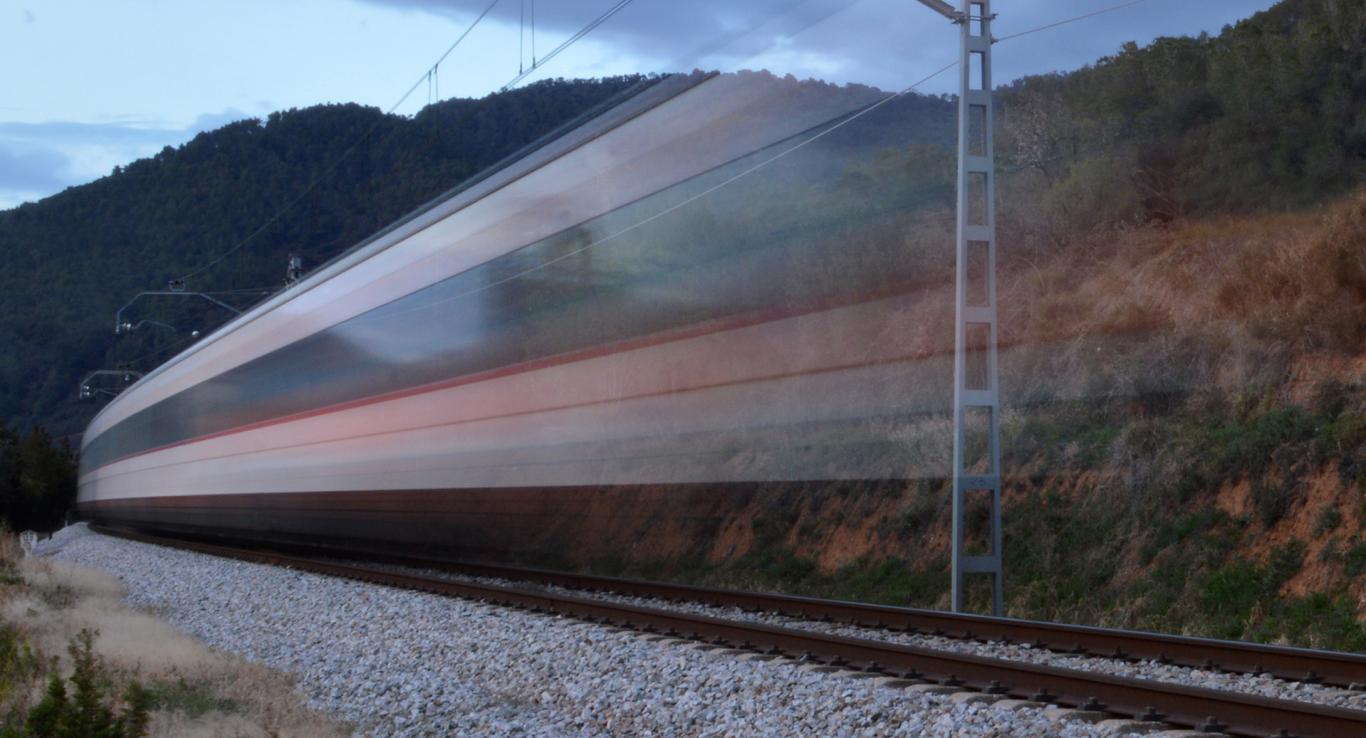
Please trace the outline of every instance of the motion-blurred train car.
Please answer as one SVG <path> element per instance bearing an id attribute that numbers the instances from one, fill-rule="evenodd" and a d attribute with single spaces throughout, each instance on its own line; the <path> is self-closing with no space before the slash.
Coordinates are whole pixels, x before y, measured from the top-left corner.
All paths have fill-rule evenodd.
<path id="1" fill-rule="evenodd" d="M 924 176 L 904 150 L 856 166 L 850 135 L 876 116 L 853 118 L 882 97 L 871 91 L 744 74 L 667 76 L 447 194 L 200 341 L 115 398 L 90 424 L 82 443 L 79 513 L 93 522 L 152 532 L 276 544 L 298 542 L 350 548 L 521 557 L 552 554 L 568 541 L 678 525 L 682 519 L 714 524 L 719 502 L 757 487 L 890 480 L 934 474 L 907 444 L 919 419 L 948 405 L 950 357 L 926 350 L 931 332 L 951 340 L 950 312 L 939 327 L 925 324 L 926 289 L 949 311 L 947 273 L 920 252 L 905 213 L 953 195 L 947 181 Z"/>

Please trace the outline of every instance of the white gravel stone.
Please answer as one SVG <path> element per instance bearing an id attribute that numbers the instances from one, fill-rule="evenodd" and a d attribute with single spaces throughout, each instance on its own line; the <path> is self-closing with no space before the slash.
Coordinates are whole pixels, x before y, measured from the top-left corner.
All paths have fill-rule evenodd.
<path id="1" fill-rule="evenodd" d="M 800 671 L 791 662 L 750 660 L 690 649 L 563 619 L 175 550 L 92 534 L 76 525 L 41 545 L 39 552 L 121 577 L 131 605 L 155 611 L 178 627 L 216 647 L 284 671 L 298 673 L 307 701 L 359 726 L 358 733 L 373 736 L 768 736 L 980 738 L 1031 737 L 1090 738 L 1113 734 L 1085 724 L 1060 724 L 1047 720 L 1039 709 L 1001 710 L 985 704 L 957 704 L 946 697 L 878 686 L 872 679 L 853 680 Z"/>

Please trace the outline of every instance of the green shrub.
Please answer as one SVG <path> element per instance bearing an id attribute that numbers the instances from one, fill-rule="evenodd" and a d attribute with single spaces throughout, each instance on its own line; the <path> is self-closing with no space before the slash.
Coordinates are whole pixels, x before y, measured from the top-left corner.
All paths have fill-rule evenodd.
<path id="1" fill-rule="evenodd" d="M 77 487 L 77 472 L 76 453 L 66 439 L 55 439 L 44 429 L 36 426 L 24 437 L 7 426 L 0 426 L 0 516 L 18 531 L 28 529 L 50 531 L 60 528 L 74 506 Z"/>
<path id="2" fill-rule="evenodd" d="M 1260 482 L 1252 487 L 1252 497 L 1264 526 L 1270 528 L 1280 521 L 1289 510 L 1294 499 L 1294 487 L 1290 485 L 1277 485 Z"/>
<path id="3" fill-rule="evenodd" d="M 1318 538 L 1334 530 L 1341 524 L 1343 516 L 1337 508 L 1331 505 L 1323 505 L 1320 509 L 1316 520 L 1314 532 L 1314 537 Z"/>
<path id="4" fill-rule="evenodd" d="M 1229 515 L 1222 508 L 1210 507 L 1195 512 L 1178 521 L 1174 527 L 1174 532 L 1178 538 L 1183 539 L 1188 538 L 1195 534 L 1209 531 L 1229 521 Z"/>
<path id="5" fill-rule="evenodd" d="M 1356 577 L 1366 572 L 1366 543 L 1359 543 L 1347 551 L 1344 558 L 1346 565 L 1345 571 L 1349 576 Z"/>
<path id="6" fill-rule="evenodd" d="M 1271 640 L 1285 635 L 1285 621 L 1291 613 L 1304 611 L 1306 605 L 1298 599 L 1282 600 L 1279 589 L 1303 567 L 1306 544 L 1292 538 L 1287 544 L 1274 548 L 1265 565 L 1243 562 L 1237 562 L 1218 569 L 1205 576 L 1201 584 L 1200 597 L 1201 609 L 1216 637 L 1235 639 Z M 1307 605 L 1308 611 L 1339 609 L 1339 603 L 1330 598 Z M 1337 637 L 1361 638 L 1360 629 L 1342 625 L 1334 628 Z"/>
<path id="7" fill-rule="evenodd" d="M 1285 405 L 1272 408 L 1252 417 L 1245 422 L 1227 425 L 1210 432 L 1207 440 L 1217 454 L 1216 463 L 1219 471 L 1227 478 L 1259 476 L 1269 468 L 1277 451 L 1296 443 L 1311 440 L 1320 432 L 1316 420 L 1297 405 Z"/>
<path id="8" fill-rule="evenodd" d="M 1201 588 L 1201 608 L 1211 616 L 1233 621 L 1249 610 L 1268 593 L 1269 588 L 1265 569 L 1254 564 L 1238 563 L 1220 569 L 1207 576 Z"/>
<path id="9" fill-rule="evenodd" d="M 1321 550 L 1317 558 L 1320 562 L 1335 563 L 1340 563 L 1345 561 L 1345 556 L 1340 547 L 1340 539 L 1334 538 L 1328 541 Z"/>
<path id="10" fill-rule="evenodd" d="M 69 679 L 64 681 L 57 672 L 54 659 L 45 696 L 31 710 L 21 726 L 12 724 L 0 732 L 0 738 L 140 738 L 146 734 L 149 694 L 134 682 L 125 687 L 121 695 L 127 704 L 117 715 L 109 703 L 116 697 L 111 680 L 102 673 L 93 651 L 93 643 L 97 634 L 87 629 L 82 631 L 67 648 L 73 663 L 73 672 Z M 67 688 L 68 681 L 71 686 L 70 694 Z"/>
<path id="11" fill-rule="evenodd" d="M 42 674 L 43 664 L 33 651 L 28 641 L 18 630 L 7 624 L 0 623 L 0 706 L 12 705 L 12 699 L 28 690 Z M 14 716 L 0 716 L 6 723 L 13 722 Z"/>

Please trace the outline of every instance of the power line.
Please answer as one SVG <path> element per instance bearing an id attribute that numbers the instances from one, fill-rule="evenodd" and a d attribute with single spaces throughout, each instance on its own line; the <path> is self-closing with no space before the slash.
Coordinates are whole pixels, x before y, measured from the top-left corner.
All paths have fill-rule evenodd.
<path id="1" fill-rule="evenodd" d="M 667 68 L 685 72 L 699 61 L 753 32 L 774 18 L 786 13 L 809 0 L 789 0 L 773 7 L 769 13 L 756 15 L 749 19 L 748 24 L 722 34 L 710 41 L 699 46 L 687 54 L 673 61 Z M 826 13 L 810 20 L 803 26 L 785 31 L 784 36 L 794 36 L 827 19 L 855 4 L 859 0 L 842 0 L 827 9 Z M 771 44 L 758 53 L 769 50 Z M 752 59 L 757 53 L 747 58 Z"/>
<path id="2" fill-rule="evenodd" d="M 204 291 L 200 294 L 213 295 L 226 295 L 249 294 L 268 294 L 274 292 L 276 288 L 242 288 L 242 289 L 211 291 Z"/>
<path id="3" fill-rule="evenodd" d="M 959 65 L 959 61 L 954 61 L 900 91 L 891 94 L 809 138 L 725 180 L 634 224 L 621 229 L 584 246 L 505 278 L 439 301 L 438 304 L 454 301 L 523 277 L 622 236 L 725 187 L 785 157 L 844 127 L 895 99 L 911 92 L 932 79 Z M 1121 4 L 998 39 L 992 42 L 1008 40 L 1116 10 L 1146 0 L 1131 0 Z M 612 12 L 631 0 L 624 0 Z"/>
<path id="4" fill-rule="evenodd" d="M 272 225 L 307 196 L 336 170 L 363 142 L 367 141 L 383 121 L 381 117 L 334 162 L 310 183 L 305 189 L 258 228 L 212 261 L 179 278 L 183 280 L 207 270 L 242 248 Z M 519 58 L 519 74 L 498 90 L 503 93 L 507 91 L 631 3 L 634 0 L 621 0 L 553 50 L 543 58 L 537 59 L 535 53 L 534 0 L 531 0 L 531 38 L 533 63 L 530 68 L 523 69 Z M 492 10 L 502 0 L 492 0 L 488 6 L 435 63 L 399 99 L 386 113 L 391 114 L 400 106 L 425 82 L 429 85 L 429 101 L 434 82 L 433 78 L 439 66 Z M 453 128 L 471 117 L 481 105 L 447 127 Z M 522 1 L 523 24 L 525 22 L 525 10 L 526 0 Z M 521 35 L 519 31 L 519 57 L 523 54 L 520 49 Z M 851 0 L 840 7 L 846 7 L 856 0 Z M 786 7 L 799 4 L 800 0 Z M 734 41 L 733 36 L 725 42 Z"/>
<path id="5" fill-rule="evenodd" d="M 1027 35 L 1103 14 L 1126 7 L 1138 4 L 1147 0 L 1130 0 L 1119 4 L 1071 18 L 1000 38 L 993 38 L 993 44 Z"/>
<path id="6" fill-rule="evenodd" d="M 319 175 L 313 179 L 305 189 L 272 216 L 261 226 L 216 258 L 179 278 L 183 280 L 198 274 L 219 263 L 227 257 L 239 250 L 282 217 L 335 171 L 380 125 L 385 120 L 382 116 L 339 157 Z M 493 0 L 425 74 L 417 80 L 387 112 L 386 116 L 391 114 L 401 105 L 426 81 L 430 84 L 433 72 L 492 10 L 502 0 Z"/>
<path id="7" fill-rule="evenodd" d="M 953 62 L 907 88 L 889 96 L 808 140 L 701 194 L 637 224 L 572 253 L 576 254 L 607 240 L 623 234 L 742 177 L 842 127 L 900 95 L 907 93 L 958 64 Z M 193 276 L 219 263 L 225 258 L 243 247 L 309 194 L 326 178 L 364 141 L 378 128 L 382 120 L 377 121 L 329 167 L 309 184 L 307 188 L 259 228 L 219 257 L 182 277 Z M 532 0 L 531 18 L 532 28 L 533 65 L 523 70 L 519 61 L 519 74 L 499 90 L 504 93 L 630 4 L 634 0 L 620 0 L 541 59 L 535 59 L 534 42 L 534 0 Z M 479 16 L 438 60 L 387 112 L 391 114 L 426 81 L 430 86 L 436 69 L 501 0 L 493 0 Z M 1109 7 L 993 40 L 998 43 L 1089 18 L 1141 3 L 1147 0 L 1130 0 Z M 468 118 L 475 110 L 453 123 L 451 128 Z M 522 275 L 514 275 L 502 281 L 514 279 Z M 555 262 L 548 262 L 530 272 Z"/>
<path id="8" fill-rule="evenodd" d="M 197 340 L 198 336 L 191 335 L 148 354 L 132 359 L 121 362 L 117 362 L 118 365 L 130 366 L 140 361 L 151 358 L 191 341 Z"/>
<path id="9" fill-rule="evenodd" d="M 535 55 L 534 10 L 534 0 L 532 0 L 532 30 L 531 39 L 532 45 L 533 63 L 531 67 L 521 72 L 508 83 L 501 88 L 499 92 L 506 92 L 526 77 L 574 43 L 589 33 L 633 1 L 634 0 L 620 0 L 613 6 L 538 61 Z"/>
<path id="10" fill-rule="evenodd" d="M 809 138 L 725 180 L 638 222 L 614 232 L 582 247 L 502 279 L 433 303 L 426 303 L 420 308 L 414 308 L 408 312 L 454 301 L 523 277 L 622 236 L 719 190 L 789 155 L 842 128 L 958 65 L 959 61 L 954 61 L 913 84 L 880 100 Z"/>
<path id="11" fill-rule="evenodd" d="M 810 0 L 788 0 L 775 5 L 766 15 L 755 16 L 747 27 L 721 35 L 675 61 L 669 68 L 682 68 L 729 44 L 774 18 Z M 824 14 L 810 20 L 801 27 L 788 33 L 799 33 L 825 20 L 852 5 L 859 0 L 837 0 L 836 4 Z M 437 127 L 437 138 L 443 130 L 452 130 L 476 115 L 491 102 L 492 96 L 486 96 L 447 127 Z M 575 38 L 581 38 L 631 1 L 625 0 L 598 17 L 578 33 Z M 410 150 L 390 168 L 396 171 L 408 161 L 433 147 L 436 142 L 430 139 L 422 148 Z M 519 76 L 503 88 L 503 92 L 534 70 L 526 70 L 524 75 L 519 70 Z M 527 0 L 521 0 L 521 24 L 525 25 Z M 534 0 L 532 0 L 532 11 L 534 15 Z"/>

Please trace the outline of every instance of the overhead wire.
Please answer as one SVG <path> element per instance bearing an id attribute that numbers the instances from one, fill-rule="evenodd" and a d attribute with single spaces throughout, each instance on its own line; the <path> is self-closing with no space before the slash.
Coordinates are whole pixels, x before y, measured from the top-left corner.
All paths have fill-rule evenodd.
<path id="1" fill-rule="evenodd" d="M 643 220 L 587 245 L 532 268 L 446 300 L 453 300 L 524 276 L 626 234 L 718 190 L 775 162 L 874 111 L 897 97 L 908 93 L 957 65 L 954 61 L 915 83 L 886 97 L 804 141 L 712 187 Z M 523 68 L 519 59 L 519 74 L 498 90 L 504 93 L 634 1 L 620 0 L 546 55 L 542 60 L 535 57 L 534 0 L 530 0 L 533 62 L 531 68 Z M 187 274 L 180 279 L 195 275 L 214 265 L 241 248 L 275 222 L 308 194 L 360 145 L 360 141 L 366 141 L 379 125 L 379 120 L 303 191 L 263 225 L 236 245 L 212 261 Z M 430 81 L 439 66 L 501 0 L 493 0 L 427 72 L 387 111 L 391 115 L 425 80 Z M 992 43 L 999 43 L 1100 15 L 1141 3 L 1147 0 L 1129 0 L 1112 6 L 1010 35 L 992 39 Z M 709 44 L 709 53 L 733 41 L 736 36 L 729 34 L 720 45 Z M 477 113 L 477 108 L 453 123 L 453 127 Z M 689 55 L 700 60 L 703 54 Z M 797 5 L 799 1 L 785 6 L 789 8 Z"/>
<path id="2" fill-rule="evenodd" d="M 560 53 L 595 29 L 634 0 L 619 0 L 617 3 L 570 37 L 538 61 L 535 52 L 534 0 L 531 0 L 531 39 L 533 62 L 530 68 L 522 71 L 507 84 L 500 88 L 499 92 L 506 92 L 541 66 L 548 62 Z"/>
<path id="3" fill-rule="evenodd" d="M 625 235 L 715 192 L 772 164 L 871 113 L 893 100 L 918 88 L 922 85 L 959 65 L 960 61 L 953 61 L 911 85 L 887 96 L 824 130 L 744 170 L 725 180 L 633 224 L 576 249 L 560 255 L 555 258 L 501 279 L 433 303 L 424 304 L 424 308 L 457 300 L 521 278 Z M 992 38 L 993 44 L 1027 35 L 1106 13 L 1146 1 L 1142 0 L 1131 0 L 1110 7 L 1000 38 Z"/>
<path id="4" fill-rule="evenodd" d="M 202 329 L 198 332 L 193 332 L 188 336 L 142 356 L 116 363 L 117 365 L 130 367 L 138 362 L 154 357 L 191 341 L 197 340 L 210 329 Z M 262 295 L 274 293 L 274 288 L 244 288 L 231 290 L 208 291 L 199 293 L 206 295 Z"/>
<path id="5" fill-rule="evenodd" d="M 228 256 L 239 250 L 276 221 L 311 192 L 362 143 L 368 142 L 380 123 L 378 120 L 327 169 L 310 183 L 308 187 L 261 226 L 217 258 L 180 278 L 182 280 L 200 273 L 224 260 Z M 534 48 L 534 0 L 530 0 L 531 8 L 533 66 L 522 71 L 519 64 L 519 74 L 499 91 L 506 92 L 536 69 L 543 66 L 560 53 L 598 27 L 634 0 L 621 0 L 598 16 L 540 60 L 536 60 Z M 440 65 L 501 0 L 493 0 L 486 8 L 423 76 L 418 79 L 388 111 L 390 115 L 400 106 L 426 81 L 429 86 L 429 105 L 434 82 L 433 77 Z M 715 41 L 705 45 L 686 57 L 696 60 L 736 39 L 736 34 L 726 34 L 718 46 Z M 488 103 L 489 98 L 485 98 L 465 115 L 450 124 L 449 128 L 454 128 L 475 115 Z M 811 26 L 858 0 L 847 0 L 835 10 L 807 24 L 803 29 Z M 211 294 L 253 293 L 258 294 L 272 294 L 273 290 L 257 290 L 219 291 Z M 157 355 L 185 341 L 181 341 L 147 355 L 130 361 L 135 362 Z M 774 12 L 758 19 L 746 31 L 752 30 L 778 14 Z M 806 0 L 794 0 L 780 7 L 788 10 Z M 395 163 L 396 167 L 410 157 L 406 157 Z M 521 0 L 524 14 L 527 0 Z M 421 149 L 426 150 L 433 144 L 429 143 Z M 927 80 L 945 70 L 933 74 Z M 437 139 L 441 133 L 438 127 Z"/>
<path id="6" fill-rule="evenodd" d="M 362 144 L 367 142 L 383 120 L 377 121 L 298 195 L 253 232 L 213 260 L 179 278 L 183 280 L 196 275 L 219 263 L 232 254 L 244 247 L 253 239 L 272 225 L 310 193 Z M 432 66 L 428 71 L 413 84 L 385 114 L 391 114 L 400 106 L 426 81 L 429 86 L 429 99 L 437 84 L 434 78 L 440 65 L 501 0 L 492 0 L 488 6 Z M 536 64 L 534 46 L 534 0 L 532 0 L 532 24 L 533 68 L 525 71 L 528 74 L 592 31 L 633 0 L 622 0 L 594 20 Z M 148 354 L 125 363 L 131 363 L 151 358 L 193 339 L 185 339 Z M 488 97 L 449 126 L 454 128 L 474 115 L 488 103 Z M 221 294 L 252 292 L 256 294 L 271 294 L 274 290 L 232 290 Z M 502 88 L 504 92 L 527 75 L 519 73 L 518 77 Z M 437 117 L 437 139 L 441 136 L 440 122 Z M 431 147 L 430 143 L 422 149 Z"/>
<path id="7" fill-rule="evenodd" d="M 790 2 L 780 3 L 769 12 L 755 17 L 739 34 L 732 32 L 704 44 L 673 63 L 669 68 L 683 68 L 679 65 L 691 64 L 736 40 L 739 36 L 752 31 L 770 20 L 810 0 L 790 0 Z M 624 0 L 597 17 L 577 33 L 571 41 L 580 39 L 632 1 Z M 826 13 L 810 20 L 804 25 L 789 32 L 797 33 L 825 20 L 842 10 L 858 2 L 858 0 L 837 0 L 837 4 Z M 481 100 L 446 128 L 451 130 L 477 114 L 492 101 L 490 95 Z M 430 139 L 425 146 L 409 151 L 391 167 L 396 170 L 409 160 L 429 150 L 436 143 Z M 533 71 L 529 69 L 499 90 L 504 92 Z M 543 66 L 552 57 L 548 56 L 539 66 Z M 528 0 L 522 0 L 523 9 Z M 534 0 L 531 0 L 533 11 L 534 15 Z"/>
<path id="8" fill-rule="evenodd" d="M 252 294 L 263 294 L 275 291 L 275 288 L 240 288 L 242 289 L 211 291 L 205 291 L 199 292 L 199 294 L 212 295 L 229 295 Z"/>
<path id="9" fill-rule="evenodd" d="M 771 13 L 752 16 L 747 23 L 717 37 L 672 62 L 667 68 L 685 71 L 702 59 L 753 32 L 774 18 L 789 12 L 800 5 L 805 4 L 809 0 L 787 0 L 774 7 Z M 784 35 L 793 36 L 828 18 L 854 4 L 860 0 L 843 0 L 826 14 L 813 19 L 802 27 L 788 30 Z"/>
<path id="10" fill-rule="evenodd" d="M 1042 26 L 1029 30 L 998 38 L 993 38 L 993 43 L 997 43 L 1075 22 L 1107 13 L 1147 1 L 1148 0 L 1130 0 L 1119 4 L 1064 20 Z"/>
<path id="11" fill-rule="evenodd" d="M 163 347 L 157 350 L 139 357 L 121 362 L 116 362 L 116 366 L 130 367 L 138 362 L 154 357 L 191 341 L 197 340 L 200 337 L 191 335 Z"/>
<path id="12" fill-rule="evenodd" d="M 900 91 L 888 95 L 881 100 L 846 118 L 817 134 L 719 183 L 637 223 L 617 231 L 594 242 L 520 273 L 471 291 L 467 295 L 520 277 L 546 267 L 628 233 L 733 183 L 805 147 L 885 105 L 892 100 L 909 93 L 943 73 L 959 65 L 960 61 L 954 61 Z M 1142 0 L 1129 0 L 1116 5 L 1000 38 L 991 39 L 994 44 L 1103 14 L 1146 1 Z"/>
<path id="13" fill-rule="evenodd" d="M 179 278 L 183 280 L 196 275 L 216 265 L 245 246 L 272 225 L 308 195 L 363 143 L 369 141 L 370 137 L 383 121 L 382 117 L 371 125 L 337 160 L 311 181 L 307 187 L 258 228 L 216 258 Z M 563 51 L 594 30 L 634 0 L 620 0 L 542 58 L 537 60 L 535 52 L 534 0 L 531 0 L 531 39 L 533 63 L 530 68 L 522 68 L 519 59 L 519 74 L 498 90 L 506 92 Z M 426 81 L 431 89 L 433 73 L 439 66 L 481 22 L 501 0 L 492 0 L 475 20 L 438 59 L 388 110 L 386 114 L 391 114 L 399 107 Z M 478 106 L 445 128 L 453 128 L 468 119 L 487 103 L 487 99 Z M 522 0 L 523 14 L 527 0 Z M 700 54 L 693 54 L 694 58 L 701 58 Z M 849 0 L 844 7 L 856 1 Z M 800 0 L 787 7 L 799 4 Z M 735 40 L 731 37 L 726 43 Z"/>
<path id="14" fill-rule="evenodd" d="M 229 256 L 242 248 L 276 222 L 286 213 L 301 201 L 326 179 L 365 141 L 377 130 L 385 118 L 380 117 L 330 165 L 310 182 L 306 188 L 273 215 L 263 224 L 232 247 L 211 261 L 178 278 L 184 280 L 196 275 L 220 263 Z M 426 81 L 430 84 L 433 71 L 444 61 L 493 9 L 502 0 L 492 0 L 484 10 L 456 40 L 426 73 L 413 84 L 386 113 L 386 116 L 391 114 L 400 106 Z"/>
<path id="15" fill-rule="evenodd" d="M 637 222 L 581 247 L 502 279 L 435 302 L 424 303 L 420 308 L 394 313 L 394 317 L 408 312 L 454 301 L 521 278 L 625 235 L 682 208 L 774 163 L 865 116 L 900 96 L 910 92 L 934 78 L 958 65 L 959 61 L 954 61 L 906 88 L 891 94 L 820 132 L 734 175 L 727 179 Z"/>
<path id="16" fill-rule="evenodd" d="M 494 95 L 488 95 L 465 110 L 464 114 L 455 119 L 450 124 L 436 128 L 436 135 L 428 138 L 425 145 L 410 149 L 397 159 L 390 168 L 394 171 L 400 170 L 409 161 L 431 150 L 439 141 L 442 132 L 455 129 L 467 121 L 475 117 L 494 100 Z M 624 0 L 603 14 L 597 17 L 575 35 L 574 40 L 580 39 L 633 0 Z M 528 68 L 525 75 L 521 74 L 498 92 L 505 92 L 534 70 Z M 650 83 L 643 79 L 630 89 L 634 89 Z M 538 66 L 545 66 L 552 56 L 547 55 Z M 566 48 L 570 42 L 566 42 L 555 53 Z M 618 94 L 629 94 L 624 92 Z"/>

